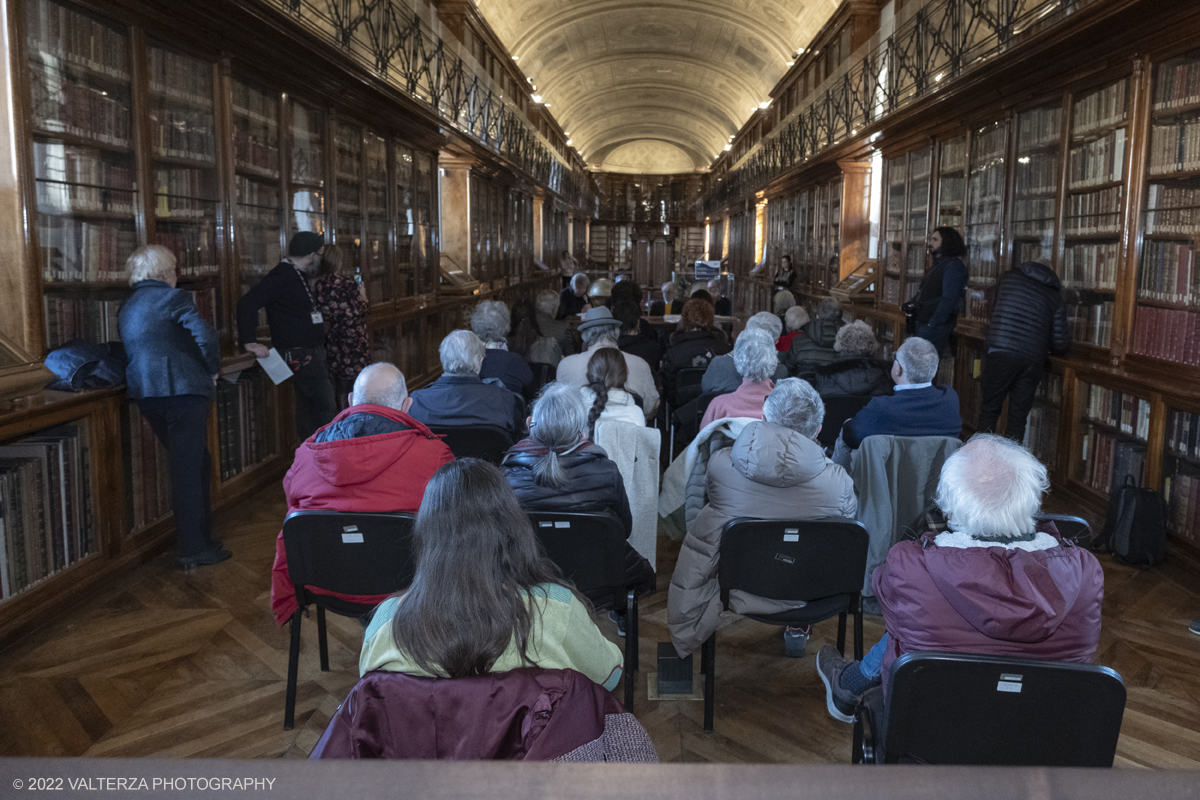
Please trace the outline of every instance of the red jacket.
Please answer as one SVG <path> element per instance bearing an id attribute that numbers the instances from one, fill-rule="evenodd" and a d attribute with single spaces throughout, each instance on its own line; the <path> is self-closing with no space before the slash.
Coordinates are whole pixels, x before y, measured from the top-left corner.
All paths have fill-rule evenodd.
<path id="1" fill-rule="evenodd" d="M 361 404 L 342 411 L 329 425 L 335 425 L 350 415 L 364 412 L 381 416 L 408 426 L 408 430 L 316 443 L 315 438 L 322 428 L 297 449 L 294 462 L 283 481 L 289 513 L 301 510 L 332 510 L 362 512 L 416 512 L 419 508 L 427 482 L 437 469 L 455 459 L 448 447 L 423 424 L 404 413 L 384 406 Z M 285 625 L 297 608 L 294 588 L 288 574 L 282 532 L 277 536 L 276 553 L 272 574 L 271 605 L 278 625 Z M 332 595 L 356 602 L 376 604 L 388 596 L 348 596 L 310 587 L 313 592 Z"/>
<path id="2" fill-rule="evenodd" d="M 1097 649 L 1100 630 L 1104 572 L 1094 555 L 1081 548 L 1061 543 L 1048 549 L 1030 551 L 997 546 L 975 547 L 940 547 L 934 543 L 935 534 L 930 531 L 917 540 L 902 541 L 889 550 L 886 563 L 874 572 L 873 583 L 890 639 L 881 665 L 885 691 L 891 664 L 903 653 L 915 650 L 952 651 L 1057 661 L 1088 662 Z M 1040 529 L 1059 538 L 1052 524 Z"/>

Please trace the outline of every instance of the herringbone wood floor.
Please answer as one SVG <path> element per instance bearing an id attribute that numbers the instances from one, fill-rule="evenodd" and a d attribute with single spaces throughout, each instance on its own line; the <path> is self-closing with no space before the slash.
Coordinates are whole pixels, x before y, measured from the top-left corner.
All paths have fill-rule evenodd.
<path id="1" fill-rule="evenodd" d="M 275 627 L 269 611 L 268 580 L 276 533 L 285 509 L 280 489 L 261 493 L 220 519 L 220 534 L 236 555 L 230 562 L 185 574 L 175 569 L 169 553 L 136 570 L 122 585 L 103 592 L 74 612 L 0 654 L 0 756 L 305 757 L 356 678 L 361 628 L 355 621 L 329 615 L 331 672 L 318 670 L 314 621 L 305 624 L 295 731 L 281 730 L 287 659 L 287 629 Z M 664 541 L 660 549 L 659 593 L 642 601 L 642 665 L 635 710 L 653 738 L 662 761 L 847 763 L 852 729 L 829 718 L 811 655 L 797 661 L 782 656 L 779 629 L 744 620 L 731 620 L 718 635 L 716 734 L 703 734 L 701 701 L 647 701 L 646 674 L 654 669 L 655 643 L 666 640 L 666 591 L 678 546 Z M 1200 767 L 1200 638 L 1187 632 L 1187 619 L 1200 614 L 1200 581 L 1177 568 L 1140 572 L 1105 561 L 1106 585 L 1103 634 L 1098 661 L 1121 672 L 1130 692 L 1118 754 L 1119 766 Z M 818 626 L 809 653 L 836 634 L 835 620 Z M 881 620 L 867 618 L 867 646 L 882 634 Z M 616 640 L 614 626 L 604 618 L 600 628 Z"/>

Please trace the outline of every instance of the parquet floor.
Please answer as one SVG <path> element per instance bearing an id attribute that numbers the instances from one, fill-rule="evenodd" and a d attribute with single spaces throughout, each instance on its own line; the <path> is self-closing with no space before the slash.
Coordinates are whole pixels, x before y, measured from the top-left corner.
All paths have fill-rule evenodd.
<path id="1" fill-rule="evenodd" d="M 314 620 L 305 624 L 295 731 L 281 730 L 287 659 L 287 628 L 276 628 L 269 612 L 268 581 L 276 531 L 284 513 L 282 492 L 276 488 L 259 494 L 220 518 L 220 534 L 235 554 L 232 561 L 186 574 L 174 569 L 171 554 L 161 556 L 57 622 L 0 653 L 0 756 L 33 756 L 305 758 L 343 697 L 356 680 L 361 627 L 355 621 L 329 615 L 331 672 L 318 671 Z M 718 635 L 716 734 L 702 733 L 702 701 L 647 701 L 645 675 L 653 670 L 656 642 L 666 640 L 666 591 L 678 546 L 664 541 L 660 548 L 660 592 L 642 601 L 642 664 L 635 711 L 652 736 L 662 761 L 847 763 L 852 729 L 829 718 L 811 655 L 795 661 L 782 656 L 779 629 L 732 618 Z M 1119 766 L 1200 768 L 1200 637 L 1188 633 L 1187 620 L 1200 614 L 1200 580 L 1173 567 L 1144 573 L 1106 561 L 1104 626 L 1098 662 L 1119 670 L 1130 691 L 1117 760 Z M 809 653 L 836 634 L 835 620 L 818 626 Z M 881 620 L 867 618 L 867 645 L 882 635 Z M 604 618 L 599 626 L 616 641 L 614 626 Z"/>

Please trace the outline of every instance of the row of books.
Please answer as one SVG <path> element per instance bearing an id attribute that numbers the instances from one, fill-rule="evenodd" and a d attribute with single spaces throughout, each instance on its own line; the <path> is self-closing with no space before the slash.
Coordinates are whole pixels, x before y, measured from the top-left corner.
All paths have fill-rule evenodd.
<path id="1" fill-rule="evenodd" d="M 43 213 L 64 214 L 80 211 L 100 211 L 133 215 L 136 184 L 134 169 L 126 162 L 117 163 L 102 157 L 98 150 L 55 142 L 34 141 L 33 148 L 38 209 Z"/>
<path id="2" fill-rule="evenodd" d="M 1193 366 L 1200 366 L 1200 316 L 1196 312 L 1180 309 L 1167 309 L 1149 306 L 1139 306 L 1136 311 L 1131 352 L 1138 354 Z"/>
<path id="3" fill-rule="evenodd" d="M 1164 446 L 1168 453 L 1195 459 L 1200 457 L 1200 414 L 1172 409 L 1168 409 L 1167 415 Z"/>
<path id="4" fill-rule="evenodd" d="M 278 185 L 259 182 L 242 176 L 235 176 L 236 201 L 239 205 L 254 206 L 276 210 L 280 209 L 280 195 Z"/>
<path id="5" fill-rule="evenodd" d="M 171 481 L 168 453 L 153 431 L 149 423 L 141 414 L 136 403 L 127 403 L 125 418 L 122 425 L 122 444 L 126 469 L 126 501 L 127 521 L 133 530 L 139 530 L 171 513 Z"/>
<path id="6" fill-rule="evenodd" d="M 1167 62 L 1158 66 L 1155 84 L 1154 110 L 1165 110 L 1200 102 L 1200 60 L 1182 59 L 1174 62 Z"/>
<path id="7" fill-rule="evenodd" d="M 1003 162 L 999 161 L 985 168 L 977 170 L 972 170 L 969 183 L 968 192 L 972 209 L 972 222 L 985 221 L 999 221 L 998 211 L 999 205 L 1003 198 L 1005 189 L 1005 172 Z M 989 203 L 994 204 L 996 208 L 996 215 L 994 219 L 982 220 L 977 217 L 981 212 L 987 213 L 978 206 Z"/>
<path id="8" fill-rule="evenodd" d="M 1064 265 L 1060 275 L 1063 288 L 1108 291 L 1115 291 L 1120 257 L 1120 251 L 1118 242 L 1099 244 L 1075 244 L 1065 248 Z"/>
<path id="9" fill-rule="evenodd" d="M 1007 125 L 1000 124 L 991 126 L 975 136 L 972 142 L 972 176 L 978 170 L 987 168 L 994 162 L 1003 162 L 1007 148 Z"/>
<path id="10" fill-rule="evenodd" d="M 956 176 L 948 176 L 942 175 L 939 181 L 940 193 L 939 202 L 943 209 L 949 206 L 960 206 L 963 202 L 965 181 L 962 177 Z"/>
<path id="11" fill-rule="evenodd" d="M 235 78 L 232 84 L 232 103 L 236 126 L 264 132 L 272 132 L 265 138 L 277 139 L 279 107 L 279 94 L 263 92 Z"/>
<path id="12" fill-rule="evenodd" d="M 29 49 L 34 55 L 42 55 L 44 60 L 59 59 L 114 78 L 127 80 L 129 76 L 126 49 L 126 37 L 121 33 L 90 18 L 47 0 L 33 0 L 25 4 Z"/>
<path id="13" fill-rule="evenodd" d="M 121 340 L 117 316 L 125 297 L 102 298 L 49 295 L 44 298 L 48 349 L 54 349 L 72 340 L 83 339 L 97 343 Z M 217 295 L 215 286 L 189 291 L 201 317 L 216 327 Z"/>
<path id="14" fill-rule="evenodd" d="M 1068 305 L 1068 312 L 1073 341 L 1105 348 L 1110 347 L 1114 304 L 1111 300 L 1089 305 Z"/>
<path id="15" fill-rule="evenodd" d="M 1170 530 L 1179 537 L 1194 542 L 1200 540 L 1200 469 L 1183 461 L 1176 461 L 1172 470 L 1164 479 L 1163 493 L 1168 509 L 1167 519 Z"/>
<path id="16" fill-rule="evenodd" d="M 1080 478 L 1083 483 L 1100 492 L 1109 493 L 1125 483 L 1127 477 L 1131 477 L 1136 485 L 1141 485 L 1144 475 L 1146 456 L 1146 446 L 1119 438 L 1108 432 L 1086 425 L 1082 440 L 1082 469 Z"/>
<path id="17" fill-rule="evenodd" d="M 215 137 L 213 131 L 213 116 L 211 112 L 157 108 L 150 111 L 151 131 L 150 141 L 156 155 L 174 158 L 181 158 L 215 164 Z"/>
<path id="18" fill-rule="evenodd" d="M 1072 147 L 1068 156 L 1069 188 L 1074 189 L 1084 188 L 1122 180 L 1124 175 L 1124 166 L 1126 137 L 1125 128 L 1119 128 L 1101 137 Z"/>
<path id="19" fill-rule="evenodd" d="M 38 213 L 38 231 L 40 248 L 42 252 L 43 278 L 48 281 L 122 281 L 126 278 L 125 262 L 137 246 L 137 235 L 132 222 L 92 222 Z"/>
<path id="20" fill-rule="evenodd" d="M 1139 272 L 1137 293 L 1139 298 L 1192 305 L 1200 304 L 1200 290 L 1194 270 L 1194 248 L 1186 243 L 1146 240 L 1143 244 L 1142 260 Z"/>
<path id="21" fill-rule="evenodd" d="M 1123 433 L 1133 435 L 1144 441 L 1149 437 L 1150 402 L 1129 393 L 1094 384 L 1080 384 L 1087 387 L 1083 395 L 1083 406 L 1085 418 L 1119 429 Z"/>
<path id="22" fill-rule="evenodd" d="M 86 422 L 50 428 L 0 447 L 0 599 L 7 600 L 95 552 L 90 485 L 90 458 Z"/>
<path id="23" fill-rule="evenodd" d="M 293 140 L 292 156 L 291 161 L 292 180 L 296 183 L 311 185 L 323 185 L 324 177 L 322 150 L 319 139 L 311 146 L 306 144 L 297 138 Z"/>
<path id="24" fill-rule="evenodd" d="M 1017 194 L 1022 197 L 1033 195 L 1055 195 L 1058 184 L 1058 159 L 1057 152 L 1046 152 L 1042 151 L 1018 159 L 1016 166 Z"/>
<path id="25" fill-rule="evenodd" d="M 173 226 L 176 230 L 163 230 L 164 225 L 160 225 L 156 233 L 157 243 L 168 248 L 176 257 L 179 275 L 185 277 L 197 277 L 219 273 L 220 258 L 218 254 L 215 223 L 210 220 L 203 220 L 180 226 Z"/>
<path id="26" fill-rule="evenodd" d="M 1054 242 L 1051 228 L 1047 228 L 1040 232 L 1040 238 L 1036 240 L 1019 240 L 1014 243 L 1016 250 L 1016 264 L 1033 261 L 1049 265 L 1053 262 L 1054 252 Z"/>
<path id="27" fill-rule="evenodd" d="M 940 146 L 940 173 L 944 174 L 965 169 L 967 151 L 966 140 L 962 136 L 952 140 L 942 142 Z"/>
<path id="28" fill-rule="evenodd" d="M 35 63 L 31 84 L 33 126 L 43 131 L 54 133 L 65 133 L 116 147 L 131 147 L 131 112 L 128 100 L 74 79 L 59 71 Z"/>
<path id="29" fill-rule="evenodd" d="M 1083 135 L 1100 128 L 1120 123 L 1126 118 L 1127 108 L 1127 95 L 1128 79 L 1123 79 L 1077 99 L 1073 106 L 1072 134 L 1076 136 Z"/>
<path id="30" fill-rule="evenodd" d="M 1044 401 L 1056 405 L 1061 403 L 1063 390 L 1063 375 L 1053 372 L 1045 372 L 1035 391 L 1035 399 Z"/>
<path id="31" fill-rule="evenodd" d="M 1031 410 L 1027 419 L 1024 444 L 1039 460 L 1048 465 L 1053 464 L 1057 452 L 1058 424 L 1059 416 L 1057 410 L 1043 405 L 1035 405 Z"/>
<path id="32" fill-rule="evenodd" d="M 910 154 L 910 167 L 911 179 L 915 184 L 930 177 L 932 162 L 932 147 L 927 147 Z"/>
<path id="33" fill-rule="evenodd" d="M 207 170 L 183 168 L 155 169 L 156 213 L 157 218 L 186 219 L 215 218 L 215 188 L 212 184 L 214 176 Z"/>
<path id="34" fill-rule="evenodd" d="M 259 136 L 244 130 L 235 129 L 235 159 L 238 167 L 274 173 L 278 170 L 279 160 L 279 150 L 276 142 L 264 140 Z"/>
<path id="35" fill-rule="evenodd" d="M 149 47 L 148 51 L 149 85 L 152 94 L 207 109 L 212 109 L 212 74 L 210 65 L 193 58 L 156 47 Z"/>
<path id="36" fill-rule="evenodd" d="M 1150 153 L 1148 170 L 1151 175 L 1160 175 L 1178 171 L 1193 171 L 1200 170 L 1200 117 L 1193 117 L 1169 125 L 1157 124 L 1152 127 Z"/>
<path id="37" fill-rule="evenodd" d="M 1175 234 L 1193 236 L 1200 234 L 1200 188 L 1151 184 L 1148 189 L 1148 209 L 1145 214 L 1145 234 Z"/>
<path id="38" fill-rule="evenodd" d="M 995 302 L 995 286 L 988 286 L 984 288 L 976 288 L 968 287 L 966 295 L 966 318 L 977 320 L 986 320 L 990 319 Z M 917 286 L 913 281 L 908 284 L 915 294 Z"/>
<path id="39" fill-rule="evenodd" d="M 1049 227 L 1052 231 L 1056 208 L 1056 200 L 1053 196 L 1046 198 L 1031 198 L 1017 199 L 1014 205 L 1013 226 L 1015 235 L 1042 235 Z"/>
<path id="40" fill-rule="evenodd" d="M 275 401 L 272 383 L 260 369 L 243 372 L 236 383 L 219 382 L 216 403 L 217 407 L 219 450 L 219 468 L 222 481 L 231 478 L 274 454 L 273 427 Z"/>
<path id="41" fill-rule="evenodd" d="M 1091 235 L 1116 234 L 1120 232 L 1121 216 L 1124 209 L 1123 186 L 1114 186 L 1097 191 L 1069 195 L 1067 199 L 1065 226 L 1067 235 Z"/>
<path id="42" fill-rule="evenodd" d="M 1058 144 L 1061 133 L 1062 107 L 1052 107 L 1036 109 L 1020 114 L 1018 121 L 1018 147 L 1023 151 L 1029 148 L 1044 147 Z"/>

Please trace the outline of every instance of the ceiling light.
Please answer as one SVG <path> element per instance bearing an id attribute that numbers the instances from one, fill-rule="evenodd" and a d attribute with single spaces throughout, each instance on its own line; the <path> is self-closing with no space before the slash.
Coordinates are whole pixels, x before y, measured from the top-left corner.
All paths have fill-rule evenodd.
<path id="1" fill-rule="evenodd" d="M 519 60 L 519 56 L 514 55 L 513 57 L 512 55 L 512 60 L 516 61 Z"/>
<path id="2" fill-rule="evenodd" d="M 943 79 L 944 75 L 944 73 L 939 73 L 934 77 L 935 82 L 939 82 Z"/>
<path id="3" fill-rule="evenodd" d="M 544 104 L 543 104 L 545 108 L 549 108 L 551 107 L 550 104 L 546 103 Z"/>
<path id="4" fill-rule="evenodd" d="M 769 107 L 772 101 L 771 100 L 767 100 L 760 103 L 760 108 L 764 109 Z"/>
<path id="5" fill-rule="evenodd" d="M 724 146 L 724 150 L 726 151 L 730 151 L 732 146 L 731 144 L 727 144 Z"/>
<path id="6" fill-rule="evenodd" d="M 533 94 L 531 98 L 535 103 L 541 103 L 542 99 L 541 95 L 537 94 Z"/>
<path id="7" fill-rule="evenodd" d="M 567 145 L 568 146 L 573 146 L 573 143 L 571 139 L 567 139 L 566 143 Z"/>
<path id="8" fill-rule="evenodd" d="M 784 63 L 789 67 L 794 65 L 795 62 L 793 60 L 789 60 Z"/>
<path id="9" fill-rule="evenodd" d="M 531 77 L 527 77 L 527 82 L 528 82 L 532 84 L 532 79 Z"/>

